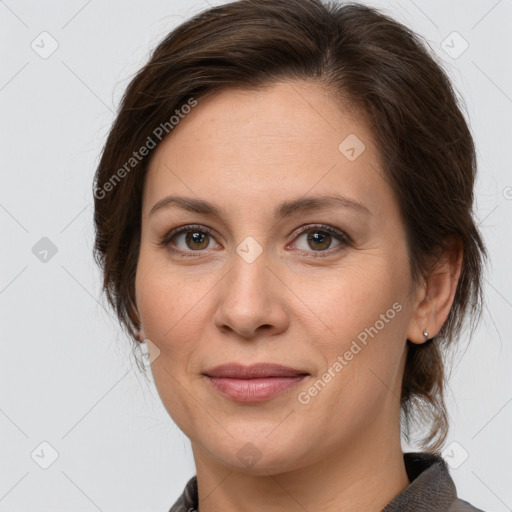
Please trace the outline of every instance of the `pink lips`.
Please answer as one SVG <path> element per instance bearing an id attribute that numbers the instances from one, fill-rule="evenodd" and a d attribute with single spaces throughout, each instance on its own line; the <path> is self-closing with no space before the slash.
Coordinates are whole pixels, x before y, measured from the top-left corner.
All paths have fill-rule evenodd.
<path id="1" fill-rule="evenodd" d="M 216 367 L 204 373 L 217 392 L 236 401 L 243 402 L 258 402 L 268 400 L 273 397 L 292 387 L 304 378 L 308 373 L 304 371 L 280 365 L 263 363 L 247 366 L 236 364 L 227 364 Z"/>

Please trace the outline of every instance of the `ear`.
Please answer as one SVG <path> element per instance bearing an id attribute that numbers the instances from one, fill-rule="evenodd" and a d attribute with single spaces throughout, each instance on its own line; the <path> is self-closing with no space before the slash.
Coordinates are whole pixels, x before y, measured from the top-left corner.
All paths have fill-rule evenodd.
<path id="1" fill-rule="evenodd" d="M 462 244 L 459 240 L 452 238 L 447 243 L 446 247 L 423 284 L 419 286 L 417 293 L 417 302 L 411 318 L 406 338 L 413 343 L 418 344 L 423 343 L 437 335 L 448 317 L 455 295 L 462 268 L 463 252 Z M 428 332 L 428 338 L 423 335 L 424 331 Z"/>

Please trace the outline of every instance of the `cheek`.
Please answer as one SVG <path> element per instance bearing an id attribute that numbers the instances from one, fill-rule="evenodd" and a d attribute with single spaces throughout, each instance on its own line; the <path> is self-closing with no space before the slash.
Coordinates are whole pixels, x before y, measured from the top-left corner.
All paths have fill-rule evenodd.
<path id="1" fill-rule="evenodd" d="M 389 390 L 395 387 L 404 347 L 408 318 L 406 299 L 407 275 L 396 269 L 389 258 L 379 258 L 374 254 L 370 257 L 361 259 L 363 264 L 347 264 L 336 280 L 326 279 L 315 280 L 316 287 L 303 281 L 302 295 L 309 298 L 308 305 L 320 318 L 311 329 L 310 335 L 315 341 L 315 351 L 320 355 L 324 365 L 323 371 L 330 372 L 335 378 L 322 374 L 330 382 L 322 393 L 325 399 L 316 401 L 316 406 L 321 407 L 342 406 L 342 411 L 369 410 L 378 407 L 378 403 Z"/>
<path id="2" fill-rule="evenodd" d="M 198 342 L 201 338 L 201 323 L 197 316 L 203 314 L 201 299 L 204 292 L 192 283 L 185 283 L 173 272 L 152 255 L 141 250 L 136 277 L 136 301 L 144 334 L 158 347 L 159 353 L 150 366 L 156 389 L 164 406 L 175 423 L 183 430 L 188 432 L 191 428 L 190 419 L 196 417 L 193 408 L 195 403 L 184 391 L 189 385 L 188 369 Z"/>
<path id="3" fill-rule="evenodd" d="M 361 286 L 351 293 L 329 290 L 330 300 L 318 299 L 319 310 L 324 307 L 323 321 L 329 326 L 331 333 L 321 326 L 311 334 L 315 341 L 315 351 L 323 362 L 323 368 L 302 390 L 296 410 L 311 418 L 324 418 L 323 425 L 319 426 L 320 436 L 329 439 L 338 435 L 341 424 L 348 437 L 357 436 L 356 432 L 369 427 L 386 408 L 395 406 L 396 397 L 400 395 L 401 366 L 403 360 L 405 321 L 406 309 L 397 298 L 397 294 L 389 292 L 375 294 L 375 290 Z"/>
<path id="4" fill-rule="evenodd" d="M 172 364 L 183 357 L 193 349 L 193 340 L 199 339 L 198 329 L 202 326 L 197 317 L 201 314 L 202 305 L 201 300 L 204 290 L 195 280 L 184 282 L 177 272 L 163 263 L 161 258 L 157 258 L 148 251 L 141 250 L 137 269 L 136 284 L 136 299 L 141 322 L 145 335 L 160 349 L 161 353 Z"/>
<path id="5" fill-rule="evenodd" d="M 396 334 L 404 328 L 404 323 L 399 318 L 404 316 L 405 306 L 404 301 L 407 288 L 406 276 L 395 269 L 389 260 L 374 255 L 360 256 L 358 261 L 348 262 L 336 272 L 326 272 L 324 276 L 318 275 L 313 278 L 296 282 L 294 288 L 311 310 L 317 314 L 319 328 L 329 337 L 329 341 L 320 335 L 317 340 L 336 350 L 343 349 L 346 342 L 355 338 L 377 323 L 377 328 L 386 338 L 388 334 Z M 333 344 L 333 339 L 340 341 Z"/>

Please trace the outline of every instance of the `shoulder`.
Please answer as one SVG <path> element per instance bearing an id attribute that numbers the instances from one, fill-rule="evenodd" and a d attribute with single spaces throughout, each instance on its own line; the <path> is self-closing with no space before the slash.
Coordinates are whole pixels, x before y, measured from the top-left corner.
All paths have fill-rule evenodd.
<path id="1" fill-rule="evenodd" d="M 430 510 L 442 510 L 448 512 L 485 512 L 466 501 L 459 498 L 455 485 L 449 471 L 449 467 L 443 457 L 439 454 L 424 452 L 410 452 L 404 454 L 404 460 L 410 483 L 391 503 L 385 512 L 391 512 L 397 510 L 413 510 L 417 511 Z M 424 507 L 428 504 L 428 508 Z"/>

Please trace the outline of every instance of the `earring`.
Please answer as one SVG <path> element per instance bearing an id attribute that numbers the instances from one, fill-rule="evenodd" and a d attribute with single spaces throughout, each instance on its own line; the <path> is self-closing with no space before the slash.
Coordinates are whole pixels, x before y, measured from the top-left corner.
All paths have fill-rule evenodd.
<path id="1" fill-rule="evenodd" d="M 429 339 L 429 334 L 427 330 L 425 329 L 424 328 L 422 335 L 423 333 L 423 336 L 425 340 L 425 341 Z"/>

